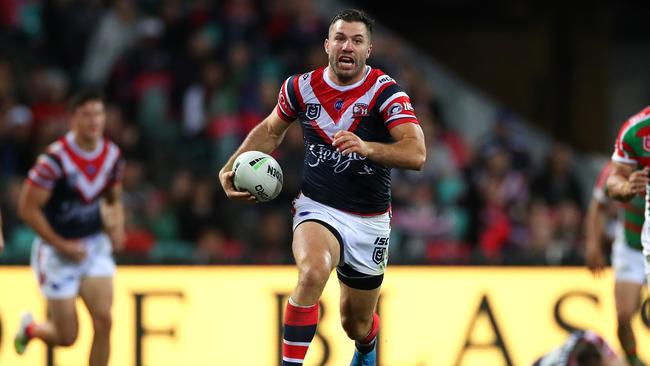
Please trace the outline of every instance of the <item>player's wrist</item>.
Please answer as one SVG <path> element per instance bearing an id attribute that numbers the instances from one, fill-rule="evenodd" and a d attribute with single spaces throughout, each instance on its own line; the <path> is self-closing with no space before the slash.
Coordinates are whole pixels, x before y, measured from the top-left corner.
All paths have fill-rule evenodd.
<path id="1" fill-rule="evenodd" d="M 372 143 L 366 142 L 366 152 L 365 157 L 370 158 L 372 158 L 375 154 L 376 151 L 375 148 L 376 147 L 374 143 Z"/>
<path id="2" fill-rule="evenodd" d="M 630 182 L 626 180 L 619 183 L 612 187 L 613 189 L 610 190 L 610 194 L 612 198 L 622 200 L 627 200 L 631 198 L 632 196 L 632 192 Z"/>

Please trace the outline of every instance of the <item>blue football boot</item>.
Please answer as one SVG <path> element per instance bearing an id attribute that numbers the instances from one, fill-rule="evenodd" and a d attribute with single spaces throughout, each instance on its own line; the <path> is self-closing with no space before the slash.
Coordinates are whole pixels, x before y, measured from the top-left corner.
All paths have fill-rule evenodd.
<path id="1" fill-rule="evenodd" d="M 376 366 L 376 346 L 371 352 L 367 353 L 362 353 L 355 349 L 355 352 L 352 360 L 349 366 Z"/>

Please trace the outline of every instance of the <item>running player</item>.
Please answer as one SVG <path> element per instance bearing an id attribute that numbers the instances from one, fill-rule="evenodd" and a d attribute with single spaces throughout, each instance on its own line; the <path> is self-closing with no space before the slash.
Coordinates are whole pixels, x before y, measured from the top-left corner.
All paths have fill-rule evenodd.
<path id="1" fill-rule="evenodd" d="M 645 198 L 649 182 L 648 172 L 650 172 L 650 105 L 624 122 L 618 134 L 612 159 L 612 170 L 607 181 L 607 191 L 611 198 L 622 201 L 628 201 L 638 195 Z M 645 270 L 646 276 L 650 276 L 650 222 L 648 218 L 650 214 L 650 206 L 646 202 L 645 215 L 645 220 L 643 225 L 641 238 L 645 260 Z"/>
<path id="2" fill-rule="evenodd" d="M 103 137 L 105 121 L 105 108 L 100 94 L 87 91 L 74 98 L 71 105 L 71 131 L 49 146 L 46 152 L 39 156 L 23 186 L 19 200 L 18 214 L 38 235 L 33 245 L 31 261 L 42 292 L 47 300 L 48 320 L 42 323 L 34 322 L 30 313 L 24 314 L 15 339 L 15 350 L 21 355 L 31 339 L 38 338 L 50 345 L 69 346 L 75 342 L 78 332 L 78 321 L 75 303 L 77 294 L 83 299 L 92 318 L 94 334 L 89 360 L 91 366 L 107 365 L 110 353 L 111 309 L 113 297 L 113 276 L 115 266 L 111 250 L 119 250 L 124 240 L 124 223 L 121 199 L 121 173 L 123 164 L 120 151 L 116 145 Z"/>
<path id="3" fill-rule="evenodd" d="M 356 350 L 351 365 L 376 365 L 376 339 L 380 321 L 375 311 L 386 264 L 390 230 L 390 167 L 421 170 L 425 161 L 425 147 L 423 134 L 408 96 L 392 78 L 381 71 L 365 64 L 371 53 L 373 22 L 365 13 L 357 10 L 344 10 L 332 19 L 324 46 L 329 62 L 328 66 L 288 78 L 281 87 L 276 107 L 267 118 L 254 128 L 219 173 L 221 183 L 226 194 L 230 199 L 253 201 L 253 197 L 248 193 L 234 190 L 232 166 L 234 159 L 244 151 L 255 150 L 271 152 L 280 144 L 291 121 L 298 120 L 302 128 L 305 142 L 304 173 L 301 192 L 294 202 L 294 232 L 292 248 L 298 271 L 298 280 L 286 306 L 284 321 L 283 366 L 302 366 L 309 345 L 315 333 L 318 320 L 318 302 L 332 270 L 336 268 L 340 286 L 340 308 L 342 325 L 349 338 L 356 341 Z"/>
<path id="4" fill-rule="evenodd" d="M 615 274 L 615 287 L 614 292 L 617 316 L 617 335 L 628 362 L 632 366 L 643 366 L 636 353 L 636 339 L 631 324 L 631 318 L 639 310 L 641 302 L 641 291 L 645 282 L 644 261 L 641 242 L 641 230 L 644 220 L 644 209 L 645 203 L 643 197 L 637 196 L 619 206 L 620 213 L 615 228 L 615 238 L 612 249 L 612 264 Z M 596 183 L 585 221 L 586 235 L 586 265 L 596 277 L 604 268 L 605 262 L 601 245 L 605 230 L 606 217 L 609 206 L 615 202 L 608 199 L 605 184 L 611 169 L 611 163 L 607 163 L 603 168 Z"/>

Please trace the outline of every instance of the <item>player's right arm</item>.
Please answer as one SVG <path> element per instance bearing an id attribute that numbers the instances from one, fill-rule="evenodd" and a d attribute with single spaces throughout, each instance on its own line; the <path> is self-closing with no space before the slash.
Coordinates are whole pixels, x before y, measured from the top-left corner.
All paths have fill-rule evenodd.
<path id="1" fill-rule="evenodd" d="M 649 181 L 648 175 L 650 168 L 646 167 L 641 170 L 637 170 L 635 165 L 616 162 L 612 161 L 612 171 L 607 181 L 607 191 L 610 198 L 621 201 L 628 201 L 636 195 L 645 195 L 646 187 Z"/>
<path id="2" fill-rule="evenodd" d="M 598 277 L 602 272 L 605 267 L 605 260 L 601 246 L 601 241 L 603 236 L 606 218 L 607 205 L 592 196 L 587 212 L 585 220 L 585 232 L 586 250 L 585 257 L 586 265 L 593 275 Z"/>
<path id="3" fill-rule="evenodd" d="M 254 150 L 269 153 L 276 149 L 282 141 L 290 124 L 279 116 L 276 107 L 263 121 L 250 131 L 246 138 L 220 171 L 219 178 L 222 186 L 228 198 L 236 200 L 251 201 L 255 201 L 254 196 L 248 192 L 242 192 L 235 189 L 233 181 L 233 174 L 232 167 L 237 156 L 244 152 Z"/>
<path id="4" fill-rule="evenodd" d="M 76 261 L 80 261 L 85 257 L 86 253 L 85 249 L 79 241 L 75 240 L 67 240 L 57 234 L 47 220 L 43 212 L 43 208 L 49 200 L 51 196 L 51 191 L 47 189 L 39 187 L 27 180 L 23 185 L 20 194 L 18 204 L 18 216 L 38 234 L 43 240 L 68 257 Z"/>

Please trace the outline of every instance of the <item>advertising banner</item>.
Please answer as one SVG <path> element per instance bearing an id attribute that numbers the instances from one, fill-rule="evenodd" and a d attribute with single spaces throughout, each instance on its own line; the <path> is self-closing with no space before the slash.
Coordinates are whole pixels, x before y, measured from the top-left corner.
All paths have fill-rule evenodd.
<path id="1" fill-rule="evenodd" d="M 537 357 L 562 343 L 572 329 L 591 329 L 601 334 L 618 350 L 611 271 L 596 280 L 584 268 L 412 267 L 390 267 L 386 275 L 378 310 L 382 319 L 379 346 L 379 364 L 383 366 L 531 365 Z M 116 274 L 111 366 L 201 366 L 206 365 L 279 366 L 283 308 L 297 278 L 294 267 L 119 267 Z M 30 269 L 25 267 L 0 267 L 0 366 L 85 366 L 92 339 L 92 324 L 82 302 L 78 302 L 80 330 L 77 342 L 70 348 L 55 348 L 50 354 L 40 341 L 31 342 L 24 356 L 17 356 L 13 349 L 13 337 L 22 311 L 31 310 L 38 321 L 46 317 L 45 301 L 39 294 L 36 279 Z M 321 300 L 321 322 L 305 362 L 306 366 L 340 366 L 349 364 L 354 346 L 340 326 L 338 281 L 333 274 Z M 650 329 L 647 318 L 648 304 L 645 300 L 646 317 L 636 316 L 633 324 L 641 357 L 650 361 Z"/>

